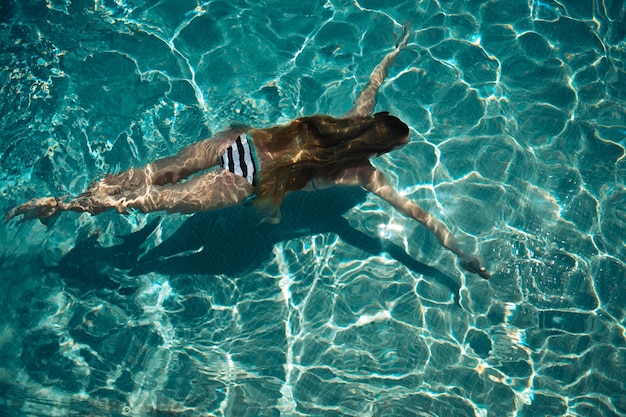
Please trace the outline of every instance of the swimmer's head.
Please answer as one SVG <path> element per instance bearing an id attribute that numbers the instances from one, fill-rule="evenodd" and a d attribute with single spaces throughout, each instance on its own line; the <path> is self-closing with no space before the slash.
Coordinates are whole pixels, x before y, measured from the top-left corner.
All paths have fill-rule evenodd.
<path id="1" fill-rule="evenodd" d="M 300 189 L 313 178 L 320 176 L 331 176 L 349 166 L 366 163 L 369 158 L 389 152 L 408 143 L 409 139 L 409 127 L 399 119 L 386 113 L 378 113 L 372 117 L 347 118 L 343 119 L 320 115 L 300 118 L 285 125 L 255 132 L 255 136 L 259 139 L 258 145 L 274 156 L 271 164 L 260 171 L 260 185 L 257 190 L 257 200 L 269 200 L 278 206 L 287 192 Z"/>
<path id="2" fill-rule="evenodd" d="M 388 152 L 393 149 L 406 145 L 409 141 L 409 137 L 410 131 L 407 125 L 398 118 L 387 113 L 377 113 L 374 117 L 375 122 L 374 127 L 374 134 L 382 136 L 382 142 L 387 144 L 389 149 L 383 152 L 378 152 L 379 155 L 383 153 Z"/>

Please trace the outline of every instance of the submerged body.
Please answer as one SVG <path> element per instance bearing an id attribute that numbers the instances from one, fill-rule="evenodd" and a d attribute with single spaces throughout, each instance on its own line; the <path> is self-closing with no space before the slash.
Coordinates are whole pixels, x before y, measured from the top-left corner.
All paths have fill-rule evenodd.
<path id="1" fill-rule="evenodd" d="M 371 74 L 369 83 L 357 99 L 355 108 L 342 118 L 327 116 L 315 116 L 298 118 L 287 124 L 264 129 L 242 127 L 219 133 L 212 138 L 200 141 L 181 150 L 177 155 L 159 160 L 137 169 L 132 168 L 119 174 L 107 175 L 103 180 L 93 183 L 85 193 L 67 201 L 54 197 L 34 199 L 7 212 L 6 221 L 22 214 L 24 219 L 46 218 L 63 211 L 90 212 L 94 215 L 113 208 L 122 213 L 132 208 L 145 212 L 164 210 L 171 213 L 190 213 L 215 209 L 251 202 L 265 214 L 265 220 L 275 223 L 280 222 L 280 206 L 286 194 L 293 191 L 322 189 L 331 186 L 348 186 L 359 185 L 382 198 L 402 213 L 416 220 L 429 229 L 438 239 L 440 244 L 457 255 L 463 268 L 486 279 L 490 277 L 477 256 L 462 252 L 448 228 L 413 201 L 401 195 L 387 181 L 383 173 L 371 165 L 370 158 L 390 151 L 409 142 L 409 128 L 397 118 L 386 113 L 372 115 L 378 90 L 398 54 L 407 44 L 409 33 L 405 26 L 402 39 L 394 50 L 386 55 Z M 193 179 L 185 180 L 195 173 Z"/>

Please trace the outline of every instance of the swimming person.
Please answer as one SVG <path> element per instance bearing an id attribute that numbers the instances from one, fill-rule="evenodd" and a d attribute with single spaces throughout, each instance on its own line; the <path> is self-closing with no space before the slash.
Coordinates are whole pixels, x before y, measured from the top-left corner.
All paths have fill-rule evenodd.
<path id="1" fill-rule="evenodd" d="M 280 206 L 286 194 L 298 190 L 316 190 L 338 185 L 349 186 L 361 186 L 385 200 L 402 213 L 418 221 L 432 232 L 443 246 L 457 255 L 463 268 L 486 279 L 490 277 L 478 257 L 462 251 L 448 228 L 413 201 L 401 195 L 386 179 L 383 173 L 371 165 L 370 158 L 383 154 L 409 143 L 409 127 L 400 120 L 386 112 L 372 115 L 378 91 L 400 51 L 407 45 L 410 30 L 405 26 L 400 40 L 395 49 L 386 55 L 373 71 L 366 87 L 359 95 L 352 110 L 341 118 L 319 115 L 298 118 L 284 125 L 261 129 L 241 127 L 218 133 L 212 138 L 197 142 L 183 149 L 176 155 L 152 162 L 141 168 L 133 168 L 118 174 L 108 174 L 100 181 L 91 184 L 87 191 L 67 201 L 58 197 L 36 198 L 7 212 L 6 221 L 22 214 L 24 220 L 37 218 L 44 219 L 64 211 L 88 212 L 94 215 L 113 208 L 120 213 L 126 213 L 128 209 L 135 209 L 145 213 L 164 210 L 170 213 L 192 213 L 252 202 L 265 216 L 265 221 L 276 223 L 280 221 Z M 185 182 L 191 174 L 199 174 Z"/>

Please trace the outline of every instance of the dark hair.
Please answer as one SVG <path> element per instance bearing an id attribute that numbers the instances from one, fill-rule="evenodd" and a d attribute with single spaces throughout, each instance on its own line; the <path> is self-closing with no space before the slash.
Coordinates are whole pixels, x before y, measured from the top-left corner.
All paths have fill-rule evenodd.
<path id="1" fill-rule="evenodd" d="M 386 153 L 408 142 L 409 130 L 408 126 L 397 118 L 386 113 L 378 113 L 372 117 L 342 119 L 325 116 L 313 116 L 296 119 L 288 124 L 267 129 L 255 131 L 255 145 L 274 155 L 271 166 L 265 167 L 259 174 L 259 183 L 256 190 L 258 203 L 278 207 L 281 203 L 286 193 L 301 189 L 312 179 L 321 174 L 331 177 L 342 169 L 354 164 L 362 163 L 374 156 Z"/>

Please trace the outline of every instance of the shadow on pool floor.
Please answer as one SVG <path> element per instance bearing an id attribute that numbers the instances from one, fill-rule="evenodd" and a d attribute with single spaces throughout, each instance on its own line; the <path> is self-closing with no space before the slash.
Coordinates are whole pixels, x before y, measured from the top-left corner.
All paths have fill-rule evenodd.
<path id="1" fill-rule="evenodd" d="M 186 219 L 173 235 L 143 255 L 142 243 L 159 225 L 161 218 L 157 218 L 141 230 L 121 237 L 123 243 L 110 247 L 102 247 L 94 236 L 78 241 L 73 249 L 64 256 L 56 269 L 66 280 L 70 280 L 78 287 L 86 286 L 90 288 L 117 288 L 121 285 L 107 271 L 118 269 L 128 271 L 131 276 L 153 272 L 168 275 L 192 274 L 201 275 L 223 275 L 234 276 L 256 269 L 272 255 L 273 247 L 278 243 L 313 234 L 334 233 L 345 242 L 375 256 L 386 253 L 415 273 L 425 275 L 449 289 L 458 303 L 460 285 L 452 277 L 411 257 L 399 246 L 354 229 L 342 215 L 365 199 L 366 192 L 357 188 L 332 188 L 314 193 L 294 193 L 287 198 L 282 207 L 282 222 L 277 225 L 261 223 L 258 215 L 252 207 L 235 207 L 207 213 L 198 213 Z"/>

